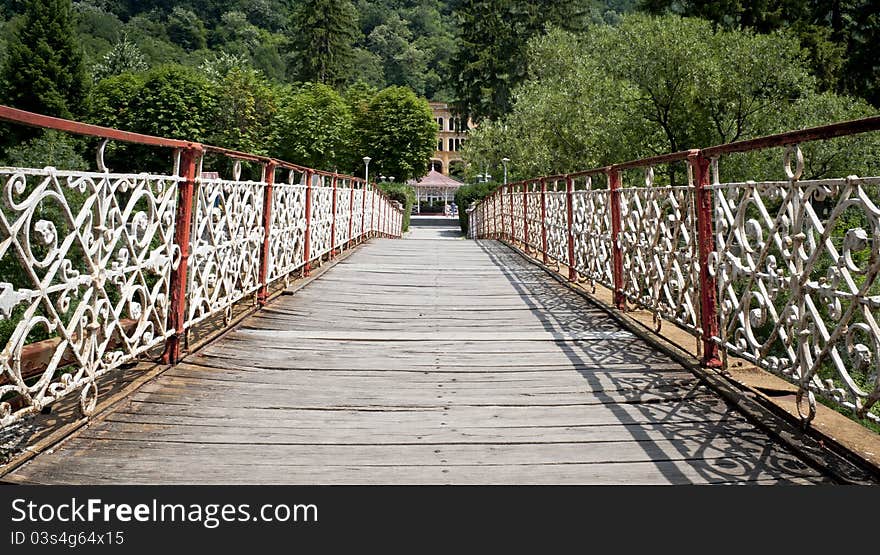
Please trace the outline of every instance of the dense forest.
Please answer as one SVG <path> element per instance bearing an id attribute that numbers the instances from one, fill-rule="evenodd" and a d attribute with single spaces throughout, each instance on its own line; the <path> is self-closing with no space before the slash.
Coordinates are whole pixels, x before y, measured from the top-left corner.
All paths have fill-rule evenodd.
<path id="1" fill-rule="evenodd" d="M 369 140 L 385 142 L 386 155 L 405 148 L 406 160 L 378 161 L 379 169 L 408 178 L 424 171 L 430 152 L 424 105 L 419 105 L 412 124 L 384 123 L 369 107 L 380 92 L 415 106 L 411 97 L 451 102 L 460 113 L 480 124 L 463 153 L 474 168 L 511 156 L 514 177 L 562 171 L 875 113 L 880 99 L 880 5 L 869 0 L 723 0 L 182 0 L 0 0 L 0 65 L 5 86 L 0 101 L 26 109 L 149 133 L 213 142 L 325 168 L 355 171 Z M 38 163 L 50 153 L 74 166 L 86 164 L 75 146 L 54 134 L 41 135 L 5 128 L 2 158 L 9 163 Z M 404 133 L 423 135 L 417 148 L 409 145 Z M 125 160 L 150 161 L 123 150 Z M 363 125 L 387 125 L 383 130 L 365 129 Z M 187 117 L 167 117 L 175 110 Z"/>
<path id="2" fill-rule="evenodd" d="M 182 0 L 85 0 L 73 3 L 75 31 L 91 76 L 96 80 L 118 68 L 108 67 L 109 57 L 127 43 L 134 69 L 172 63 L 196 67 L 223 54 L 244 60 L 272 81 L 291 82 L 310 80 L 316 76 L 314 64 L 329 63 L 322 80 L 341 85 L 362 81 L 379 89 L 391 84 L 409 87 L 417 94 L 431 99 L 452 100 L 453 92 L 448 86 L 448 64 L 456 46 L 451 1 L 431 0 Z M 11 26 L 20 17 L 25 3 L 21 0 L 1 0 L 0 18 Z M 322 41 L 334 42 L 332 61 L 321 55 Z"/>

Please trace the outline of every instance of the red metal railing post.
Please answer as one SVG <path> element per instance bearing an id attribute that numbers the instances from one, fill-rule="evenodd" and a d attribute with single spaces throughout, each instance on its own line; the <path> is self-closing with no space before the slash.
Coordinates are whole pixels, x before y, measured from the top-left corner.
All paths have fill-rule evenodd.
<path id="1" fill-rule="evenodd" d="M 503 188 L 499 187 L 496 191 L 495 200 L 494 204 L 498 222 L 495 231 L 497 240 L 501 240 L 503 237 L 505 226 L 504 222 L 503 203 Z"/>
<path id="2" fill-rule="evenodd" d="M 507 186 L 503 185 L 499 190 L 500 192 L 499 197 L 499 201 L 501 216 L 501 230 L 499 239 L 503 239 L 507 238 L 507 229 L 505 221 L 504 206 L 504 200 L 506 193 Z"/>
<path id="3" fill-rule="evenodd" d="M 362 242 L 365 240 L 366 226 L 365 210 L 368 185 L 369 184 L 364 180 L 362 190 L 362 207 L 361 205 L 362 213 L 361 220 L 360 241 Z"/>
<path id="4" fill-rule="evenodd" d="M 529 183 L 525 181 L 522 186 L 523 223 L 523 228 L 524 232 L 523 241 L 523 249 L 527 254 L 529 250 L 529 243 L 530 239 L 529 232 L 528 205 L 528 195 Z"/>
<path id="5" fill-rule="evenodd" d="M 491 202 L 489 207 L 490 213 L 492 220 L 492 232 L 490 237 L 493 239 L 497 239 L 498 234 L 497 201 L 497 190 L 491 194 L 490 199 Z"/>
<path id="6" fill-rule="evenodd" d="M 311 236 L 312 202 L 312 182 L 314 174 L 312 170 L 306 170 L 305 215 L 306 225 L 305 229 L 303 258 L 304 256 L 304 276 L 309 276 L 311 268 Z"/>
<path id="7" fill-rule="evenodd" d="M 181 152 L 180 165 L 180 174 L 184 179 L 178 186 L 178 202 L 176 211 L 174 241 L 180 253 L 177 269 L 173 269 L 170 278 L 170 290 L 168 326 L 173 332 L 166 341 L 162 361 L 167 364 L 176 364 L 180 358 L 180 346 L 186 320 L 186 303 L 188 279 L 188 260 L 190 256 L 190 244 L 194 195 L 198 166 L 198 160 L 202 150 L 188 147 Z"/>
<path id="8" fill-rule="evenodd" d="M 508 239 L 512 245 L 515 240 L 515 227 L 513 207 L 513 200 L 514 192 L 515 188 L 508 184 L 507 189 L 508 204 L 509 216 L 509 220 Z"/>
<path id="9" fill-rule="evenodd" d="M 347 244 L 348 248 L 351 248 L 353 237 L 352 233 L 353 233 L 354 196 L 354 182 L 349 179 L 349 201 L 350 199 L 349 208 L 348 235 L 347 234 L 348 239 Z"/>
<path id="10" fill-rule="evenodd" d="M 508 185 L 508 208 L 510 216 L 509 220 L 510 222 L 510 239 L 512 244 L 516 243 L 517 238 L 514 205 L 514 200 L 516 193 L 516 185 L 512 186 Z"/>
<path id="11" fill-rule="evenodd" d="M 376 228 L 375 226 L 376 208 L 376 196 L 375 187 L 371 189 L 371 197 L 370 201 L 371 207 L 370 233 L 370 237 L 374 237 Z"/>
<path id="12" fill-rule="evenodd" d="M 337 211 L 337 176 L 334 174 L 332 178 L 332 211 L 331 236 L 331 242 L 330 257 L 331 259 L 335 257 L 337 253 L 336 246 Z"/>
<path id="13" fill-rule="evenodd" d="M 566 176 L 566 199 L 567 221 L 567 230 L 568 278 L 570 282 L 577 282 L 577 273 L 575 269 L 575 239 L 573 229 L 573 218 L 574 214 L 573 205 L 573 199 L 574 185 L 573 180 L 570 176 Z"/>
<path id="14" fill-rule="evenodd" d="M 712 215 L 712 191 L 709 187 L 710 183 L 709 160 L 703 156 L 701 152 L 695 150 L 688 155 L 688 162 L 691 166 L 695 187 L 695 196 L 697 220 L 697 241 L 700 278 L 700 289 L 703 365 L 709 367 L 721 367 L 717 343 L 711 338 L 718 335 L 718 321 L 715 277 L 710 272 L 709 259 L 715 248 Z"/>
<path id="15" fill-rule="evenodd" d="M 612 268 L 614 287 L 614 304 L 619 309 L 624 309 L 623 280 L 623 273 L 622 254 L 619 242 L 619 237 L 621 230 L 621 199 L 620 194 L 621 180 L 620 171 L 612 166 L 607 171 L 609 182 L 611 208 L 612 238 Z"/>
<path id="16" fill-rule="evenodd" d="M 384 237 L 384 232 L 385 202 L 384 193 L 379 195 L 378 201 L 378 220 L 377 231 L 379 237 Z"/>
<path id="17" fill-rule="evenodd" d="M 274 179 L 276 164 L 270 161 L 265 166 L 265 184 L 262 220 L 263 228 L 263 241 L 261 247 L 259 273 L 260 287 L 258 291 L 257 299 L 260 306 L 265 306 L 268 299 L 268 265 L 270 245 L 271 212 L 272 208 L 274 188 Z"/>
<path id="18" fill-rule="evenodd" d="M 541 220 L 542 260 L 544 264 L 549 263 L 547 239 L 546 204 L 546 194 L 547 190 L 546 183 L 546 179 L 542 178 L 540 179 L 541 186 Z"/>

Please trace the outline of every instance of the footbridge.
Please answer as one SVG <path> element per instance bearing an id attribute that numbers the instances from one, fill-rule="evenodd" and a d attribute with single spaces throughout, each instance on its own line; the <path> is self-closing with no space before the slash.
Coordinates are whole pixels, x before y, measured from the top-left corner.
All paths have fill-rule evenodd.
<path id="1" fill-rule="evenodd" d="M 875 480 L 877 373 L 878 210 L 874 202 L 879 178 L 803 179 L 803 143 L 878 129 L 879 118 L 592 170 L 507 184 L 469 208 L 467 236 L 452 218 L 446 224 L 409 227 L 399 203 L 365 180 L 206 145 L 132 134 L 0 108 L 0 119 L 95 137 L 98 147 L 97 172 L 0 167 L 3 203 L 0 213 L 0 323 L 4 323 L 0 399 L 4 482 L 62 484 L 392 484 L 497 483 L 690 484 L 870 483 Z M 718 167 L 722 156 L 778 148 L 785 180 L 721 182 Z M 137 143 L 169 152 L 168 174 L 114 173 L 103 161 L 107 141 Z M 225 177 L 205 173 L 211 159 L 227 161 Z"/>

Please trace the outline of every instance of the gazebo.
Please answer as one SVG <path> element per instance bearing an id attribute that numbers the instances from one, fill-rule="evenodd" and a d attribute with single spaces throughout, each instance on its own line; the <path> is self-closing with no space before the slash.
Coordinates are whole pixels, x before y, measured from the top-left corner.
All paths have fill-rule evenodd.
<path id="1" fill-rule="evenodd" d="M 443 199 L 444 203 L 444 213 L 449 202 L 454 196 L 457 189 L 463 185 L 462 182 L 431 169 L 427 175 L 418 181 L 414 180 L 410 180 L 407 184 L 414 188 L 417 200 L 416 203 L 418 213 L 420 213 L 420 205 L 421 201 L 434 202 L 432 201 Z"/>

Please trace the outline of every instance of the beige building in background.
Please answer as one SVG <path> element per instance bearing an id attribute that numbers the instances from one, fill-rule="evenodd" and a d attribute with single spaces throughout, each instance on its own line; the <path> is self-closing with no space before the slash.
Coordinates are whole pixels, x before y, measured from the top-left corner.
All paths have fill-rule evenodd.
<path id="1" fill-rule="evenodd" d="M 463 163 L 460 151 L 469 130 L 474 128 L 473 123 L 469 120 L 465 123 L 453 115 L 447 103 L 441 102 L 428 102 L 431 108 L 438 127 L 437 148 L 431 160 L 431 169 L 445 175 L 449 175 L 450 164 Z"/>

